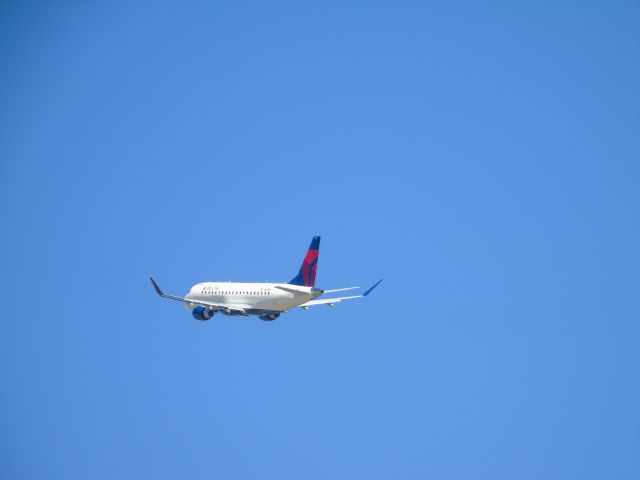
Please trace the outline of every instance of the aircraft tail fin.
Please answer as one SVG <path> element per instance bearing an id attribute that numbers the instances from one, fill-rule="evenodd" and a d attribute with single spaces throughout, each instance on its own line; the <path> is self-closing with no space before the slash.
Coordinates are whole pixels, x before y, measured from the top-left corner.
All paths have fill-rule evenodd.
<path id="1" fill-rule="evenodd" d="M 289 283 L 295 285 L 311 287 L 314 287 L 319 253 L 320 236 L 315 236 L 312 240 L 299 272 L 297 276 L 292 279 Z"/>

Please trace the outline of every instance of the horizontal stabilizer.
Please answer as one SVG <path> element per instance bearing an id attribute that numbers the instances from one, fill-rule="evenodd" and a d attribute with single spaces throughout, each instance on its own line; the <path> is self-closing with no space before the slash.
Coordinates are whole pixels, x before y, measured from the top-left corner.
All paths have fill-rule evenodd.
<path id="1" fill-rule="evenodd" d="M 327 293 L 332 293 L 336 292 L 352 290 L 362 288 L 357 286 L 355 287 L 350 287 L 335 289 L 325 290 L 322 292 Z"/>
<path id="2" fill-rule="evenodd" d="M 292 287 L 280 285 L 275 285 L 274 288 L 284 291 L 292 293 L 308 293 L 309 289 L 309 288 L 305 287 L 299 288 Z"/>

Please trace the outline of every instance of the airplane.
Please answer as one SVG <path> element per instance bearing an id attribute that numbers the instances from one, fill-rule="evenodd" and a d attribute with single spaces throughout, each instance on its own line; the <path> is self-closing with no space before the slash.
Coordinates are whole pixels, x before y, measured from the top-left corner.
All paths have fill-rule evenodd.
<path id="1" fill-rule="evenodd" d="M 382 279 L 360 295 L 318 299 L 323 294 L 357 289 L 361 287 L 353 287 L 325 290 L 315 288 L 315 281 L 319 252 L 320 236 L 314 236 L 298 274 L 289 283 L 251 283 L 207 282 L 194 285 L 184 297 L 166 294 L 160 288 L 154 278 L 150 277 L 151 282 L 157 294 L 162 297 L 183 302 L 185 307 L 192 312 L 194 318 L 202 321 L 209 320 L 217 313 L 233 316 L 243 316 L 256 315 L 263 321 L 273 321 L 283 313 L 297 307 L 304 309 L 318 305 L 325 305 L 332 307 L 337 303 L 347 300 L 366 297 L 381 283 Z"/>

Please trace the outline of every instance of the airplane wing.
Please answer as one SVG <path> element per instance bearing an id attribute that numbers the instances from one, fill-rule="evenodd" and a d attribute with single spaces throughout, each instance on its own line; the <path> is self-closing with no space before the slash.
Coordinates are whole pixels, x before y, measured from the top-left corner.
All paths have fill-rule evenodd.
<path id="1" fill-rule="evenodd" d="M 242 315 L 247 315 L 246 310 L 250 306 L 239 306 L 236 304 L 232 305 L 213 303 L 201 301 L 197 301 L 188 299 L 184 299 L 184 302 L 196 306 L 201 306 L 216 311 L 223 311 L 228 314 L 230 313 Z"/>
<path id="2" fill-rule="evenodd" d="M 338 303 L 346 300 L 366 297 L 382 282 L 382 278 L 370 288 L 360 295 L 322 299 L 316 300 L 312 300 L 303 304 L 298 306 L 304 309 L 307 309 L 312 306 L 321 305 L 327 305 L 333 307 L 335 303 Z"/>
<path id="3" fill-rule="evenodd" d="M 157 294 L 162 297 L 184 302 L 196 306 L 200 306 L 217 311 L 223 311 L 226 313 L 232 313 L 246 315 L 245 309 L 235 305 L 231 306 L 231 305 L 188 299 L 178 296 L 166 294 L 160 289 L 158 285 L 152 277 L 149 277 Z"/>
<path id="4" fill-rule="evenodd" d="M 308 289 L 295 288 L 291 286 L 287 285 L 276 285 L 274 288 L 292 293 L 308 292 Z M 356 289 L 361 287 L 346 287 L 348 288 L 343 288 L 328 290 L 323 290 L 323 293 L 331 293 Z"/>

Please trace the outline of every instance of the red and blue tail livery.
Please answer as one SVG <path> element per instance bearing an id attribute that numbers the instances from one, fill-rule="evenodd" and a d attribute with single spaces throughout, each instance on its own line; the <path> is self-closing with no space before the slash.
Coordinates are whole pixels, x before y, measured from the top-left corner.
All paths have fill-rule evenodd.
<path id="1" fill-rule="evenodd" d="M 366 297 L 383 281 L 380 280 L 361 294 L 340 297 L 318 298 L 325 294 L 353 290 L 361 287 L 350 287 L 327 290 L 314 287 L 319 254 L 320 236 L 315 236 L 312 240 L 299 272 L 297 276 L 287 283 L 207 282 L 195 284 L 185 296 L 165 294 L 152 277 L 151 282 L 157 294 L 162 297 L 182 302 L 196 320 L 210 320 L 216 314 L 235 316 L 258 316 L 261 320 L 270 321 L 274 320 L 284 313 L 296 307 L 307 310 L 318 305 L 332 306 L 343 301 Z"/>
<path id="2" fill-rule="evenodd" d="M 297 276 L 292 279 L 288 284 L 310 287 L 315 287 L 315 281 L 319 254 L 320 236 L 315 236 L 312 240 L 299 272 Z"/>

